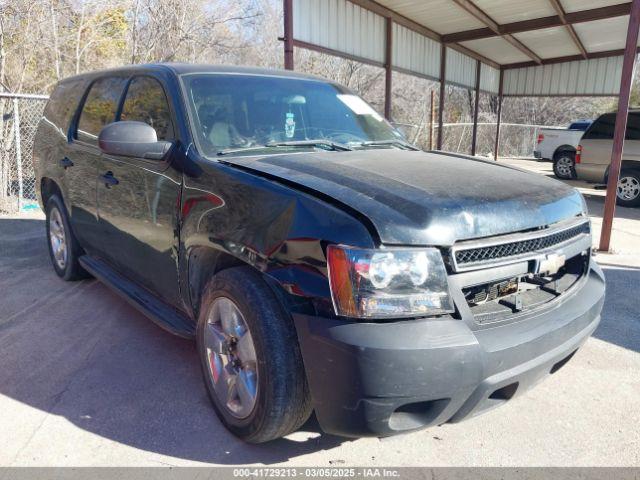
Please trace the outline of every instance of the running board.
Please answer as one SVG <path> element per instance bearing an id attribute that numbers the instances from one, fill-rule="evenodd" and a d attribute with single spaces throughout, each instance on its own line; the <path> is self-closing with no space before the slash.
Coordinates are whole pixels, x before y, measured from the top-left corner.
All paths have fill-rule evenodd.
<path id="1" fill-rule="evenodd" d="M 195 338 L 195 327 L 188 316 L 159 300 L 148 291 L 115 271 L 103 261 L 84 254 L 78 259 L 82 267 L 154 322 L 162 328 L 173 334 L 184 338 L 191 339 Z"/>

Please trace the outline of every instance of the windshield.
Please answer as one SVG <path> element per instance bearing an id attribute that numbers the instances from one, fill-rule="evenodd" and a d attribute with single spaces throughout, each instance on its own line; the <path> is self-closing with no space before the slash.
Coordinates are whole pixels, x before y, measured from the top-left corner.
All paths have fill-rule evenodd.
<path id="1" fill-rule="evenodd" d="M 406 143 L 401 134 L 361 98 L 335 85 L 318 81 L 277 77 L 215 74 L 190 74 L 181 76 L 187 97 L 197 147 L 206 156 L 262 150 L 281 153 L 281 149 L 320 148 L 327 150 L 347 150 L 355 148 L 391 148 L 396 142 L 400 145 Z"/>

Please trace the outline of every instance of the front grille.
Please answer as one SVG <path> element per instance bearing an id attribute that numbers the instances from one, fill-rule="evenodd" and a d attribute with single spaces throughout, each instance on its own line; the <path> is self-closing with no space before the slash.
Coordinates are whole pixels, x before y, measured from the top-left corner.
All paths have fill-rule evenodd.
<path id="1" fill-rule="evenodd" d="M 589 222 L 585 222 L 579 225 L 547 235 L 542 235 L 524 240 L 465 249 L 457 249 L 454 253 L 457 266 L 462 267 L 466 265 L 477 264 L 503 259 L 510 257 L 515 257 L 534 252 L 544 250 L 572 239 L 582 234 L 588 234 L 590 230 Z"/>

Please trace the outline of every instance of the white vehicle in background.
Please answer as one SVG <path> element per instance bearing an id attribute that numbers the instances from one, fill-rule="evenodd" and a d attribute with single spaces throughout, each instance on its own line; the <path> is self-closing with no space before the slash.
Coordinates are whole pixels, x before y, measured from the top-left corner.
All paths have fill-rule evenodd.
<path id="1" fill-rule="evenodd" d="M 562 179 L 570 179 L 575 178 L 575 158 L 576 148 L 583 134 L 591 124 L 591 120 L 580 120 L 572 123 L 566 128 L 543 128 L 539 130 L 537 142 L 537 147 L 534 153 L 534 157 L 539 159 L 552 160 L 554 164 L 553 169 L 556 176 Z"/>

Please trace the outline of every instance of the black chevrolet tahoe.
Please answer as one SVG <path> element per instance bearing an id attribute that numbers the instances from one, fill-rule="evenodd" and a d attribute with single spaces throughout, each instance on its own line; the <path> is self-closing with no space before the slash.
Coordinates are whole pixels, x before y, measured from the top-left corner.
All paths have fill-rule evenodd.
<path id="1" fill-rule="evenodd" d="M 310 76 L 281 71 L 161 63 L 96 72 L 65 79 L 55 87 L 38 128 L 34 147 L 37 181 L 53 268 L 65 281 L 95 276 L 169 332 L 196 340 L 205 384 L 217 416 L 230 431 L 248 442 L 266 442 L 301 428 L 313 410 L 323 431 L 342 436 L 385 436 L 467 418 L 509 401 L 566 364 L 599 324 L 605 288 L 603 273 L 591 258 L 591 233 L 584 200 L 576 190 L 557 181 L 478 158 L 418 150 L 361 98 L 340 85 Z"/>

